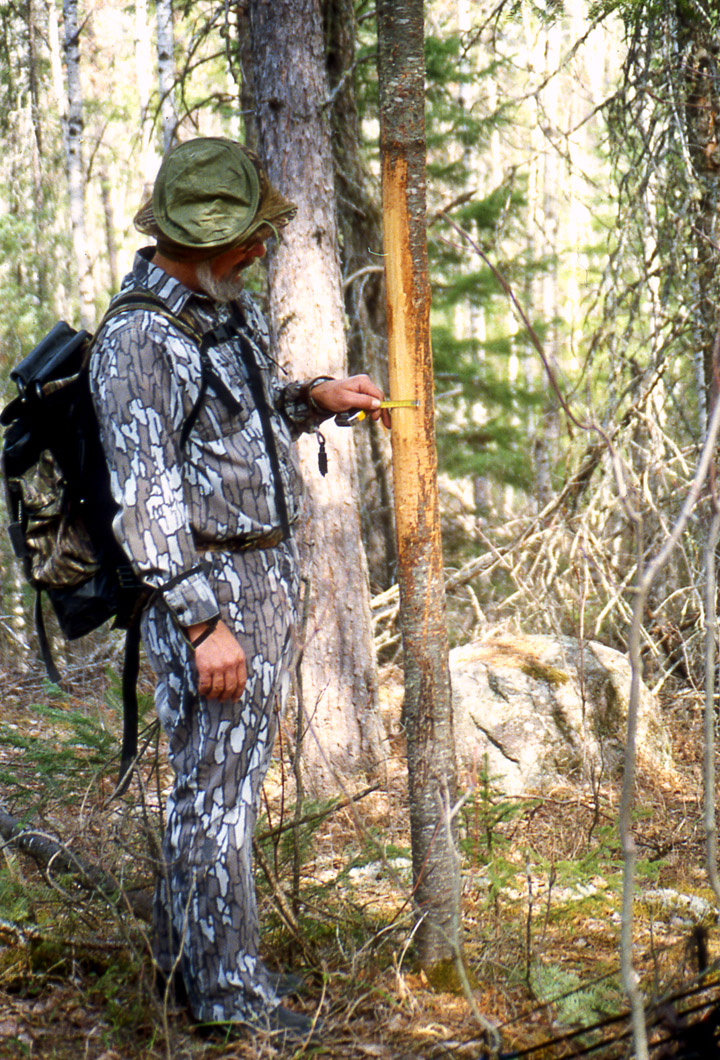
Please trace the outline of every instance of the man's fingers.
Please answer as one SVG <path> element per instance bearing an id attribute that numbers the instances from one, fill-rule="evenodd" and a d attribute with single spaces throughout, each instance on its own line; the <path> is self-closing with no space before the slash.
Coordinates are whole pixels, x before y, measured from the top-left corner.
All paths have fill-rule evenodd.
<path id="1" fill-rule="evenodd" d="M 373 403 L 383 400 L 383 392 L 368 376 L 356 376 L 348 380 L 348 383 L 353 385 L 348 387 L 348 397 L 351 401 L 354 398 L 359 398 L 363 408 L 369 408 L 378 407 Z"/>
<path id="2" fill-rule="evenodd" d="M 383 398 L 383 391 L 366 375 L 360 375 L 345 379 L 328 381 L 319 384 L 312 389 L 313 398 L 321 407 L 333 412 L 345 411 L 352 408 L 361 408 L 367 411 L 373 411 L 378 408 L 379 403 Z"/>
<path id="3" fill-rule="evenodd" d="M 226 683 L 223 674 L 215 672 L 210 685 L 209 698 L 221 700 L 224 698 Z"/>
<path id="4" fill-rule="evenodd" d="M 223 700 L 235 700 L 239 699 L 244 690 L 246 682 L 246 675 L 244 663 L 240 665 L 233 664 L 226 674 L 224 684 L 224 690 L 222 695 L 217 697 Z"/>
<path id="5" fill-rule="evenodd" d="M 209 637 L 199 645 L 195 653 L 195 661 L 198 679 L 198 691 L 201 696 L 225 701 L 239 698 L 244 690 L 247 678 L 247 665 L 243 649 L 235 637 L 221 620 Z"/>
<path id="6" fill-rule="evenodd" d="M 215 683 L 213 683 L 213 688 L 212 697 L 225 701 L 239 699 L 244 691 L 247 680 L 247 672 L 245 662 L 243 658 L 239 663 L 234 660 L 230 663 L 225 671 L 222 683 L 222 691 L 216 691 Z"/>
<path id="7" fill-rule="evenodd" d="M 347 388 L 336 393 L 335 398 L 337 403 L 349 408 L 354 407 L 370 410 L 378 409 L 382 396 L 382 392 L 377 389 L 370 391 Z"/>
<path id="8" fill-rule="evenodd" d="M 235 698 L 239 698 L 242 694 L 245 688 L 247 681 L 247 674 L 244 662 L 241 666 L 238 666 L 236 674 L 235 694 Z"/>

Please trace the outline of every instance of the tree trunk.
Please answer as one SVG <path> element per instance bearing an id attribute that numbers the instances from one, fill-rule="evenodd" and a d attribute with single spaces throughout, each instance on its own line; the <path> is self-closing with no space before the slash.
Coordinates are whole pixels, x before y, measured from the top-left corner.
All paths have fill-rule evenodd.
<path id="1" fill-rule="evenodd" d="M 64 20 L 64 53 L 66 70 L 67 107 L 64 123 L 64 133 L 66 164 L 69 194 L 72 241 L 80 298 L 80 319 L 82 326 L 88 329 L 94 327 L 94 311 L 85 220 L 85 179 L 82 148 L 83 130 L 82 95 L 80 72 L 80 57 L 77 0 L 64 0 L 63 6 Z"/>
<path id="2" fill-rule="evenodd" d="M 385 315 L 384 271 L 381 263 L 382 221 L 379 206 L 370 192 L 370 178 L 360 153 L 362 138 L 355 91 L 356 28 L 354 0 L 323 0 L 328 78 L 332 98 L 331 119 L 338 226 L 346 319 L 348 324 L 348 364 L 351 372 L 366 372 L 385 388 L 387 384 L 387 349 Z M 362 529 L 372 585 L 380 589 L 388 588 L 395 580 L 396 552 L 392 504 L 390 439 L 378 431 L 356 432 L 359 467 Z"/>
<path id="3" fill-rule="evenodd" d="M 34 141 L 32 147 L 33 202 L 34 214 L 33 230 L 34 234 L 34 257 L 37 279 L 37 297 L 41 304 L 47 303 L 49 297 L 43 238 L 42 216 L 44 201 L 41 161 L 43 149 L 42 112 L 39 83 L 37 47 L 38 18 L 33 0 L 28 0 L 27 9 L 28 53 L 28 72 L 31 106 L 31 115 Z"/>
<path id="4" fill-rule="evenodd" d="M 49 3 L 47 7 L 48 17 L 48 45 L 50 53 L 51 78 L 53 89 L 53 95 L 59 113 L 64 123 L 67 110 L 67 94 L 63 77 L 61 48 L 57 9 L 54 3 Z"/>
<path id="5" fill-rule="evenodd" d="M 249 12 L 246 4 L 239 0 L 236 6 L 236 16 L 238 37 L 237 50 L 237 62 L 239 70 L 240 107 L 242 119 L 243 142 L 256 153 L 259 151 L 255 85 L 253 80 L 254 68 L 250 33 Z"/>
<path id="6" fill-rule="evenodd" d="M 391 398 L 419 398 L 419 409 L 395 409 L 392 433 L 401 625 L 403 638 L 405 685 L 404 716 L 407 736 L 412 850 L 416 906 L 420 919 L 416 937 L 420 961 L 426 968 L 461 957 L 459 860 L 450 809 L 456 798 L 456 774 L 440 530 L 434 422 L 433 375 L 429 322 L 430 302 L 426 236 L 423 0 L 378 0 L 379 73 L 384 237 L 388 310 L 388 344 Z"/>
<path id="7" fill-rule="evenodd" d="M 150 104 L 153 86 L 152 37 L 149 26 L 147 0 L 135 0 L 134 15 L 134 37 L 135 77 L 140 115 L 140 145 L 138 161 L 138 168 L 143 181 L 143 195 L 151 190 L 153 179 L 158 167 L 157 154 L 153 145 L 153 122 L 150 111 Z"/>
<path id="8" fill-rule="evenodd" d="M 531 135 L 533 157 L 529 167 L 529 231 L 528 240 L 531 260 L 553 262 L 529 278 L 527 304 L 532 305 L 538 317 L 546 326 L 544 345 L 553 369 L 557 370 L 557 355 L 560 345 L 557 322 L 558 316 L 558 263 L 560 259 L 558 240 L 559 225 L 557 191 L 560 186 L 559 176 L 560 160 L 558 154 L 548 143 L 548 124 L 553 130 L 559 122 L 559 107 L 568 108 L 567 100 L 560 100 L 560 79 L 552 76 L 560 61 L 563 30 L 562 20 L 552 20 L 538 31 L 530 9 L 524 8 L 526 50 L 533 69 L 538 70 L 547 84 L 541 99 L 536 100 L 536 113 Z M 547 398 L 535 416 L 533 447 L 534 492 L 537 510 L 543 510 L 553 499 L 553 462 L 558 450 L 559 417 L 556 397 L 548 388 Z M 537 359 L 529 356 L 526 360 L 527 386 L 533 389 L 542 384 L 543 367 Z"/>
<path id="9" fill-rule="evenodd" d="M 167 151 L 173 144 L 176 135 L 177 119 L 174 101 L 175 77 L 173 19 L 172 12 L 172 0 L 156 0 L 156 22 L 158 69 L 158 84 L 160 96 L 160 110 L 163 150 Z"/>
<path id="10" fill-rule="evenodd" d="M 271 325 L 278 358 L 294 377 L 339 376 L 346 372 L 346 352 L 337 240 L 323 32 L 319 0 L 250 0 L 249 7 L 260 152 L 273 182 L 300 207 L 269 261 Z M 376 771 L 382 755 L 366 564 L 360 534 L 355 446 L 352 430 L 329 423 L 325 429 L 330 470 L 324 479 L 318 472 L 316 439 L 302 439 L 301 448 L 307 492 L 306 509 L 300 539 L 307 600 L 301 675 L 302 698 L 313 729 L 303 749 L 309 791 L 322 794 L 334 787 L 333 774 L 346 778 Z"/>
<path id="11" fill-rule="evenodd" d="M 712 396 L 718 388 L 718 381 L 713 379 L 713 350 L 716 332 L 720 266 L 720 253 L 718 249 L 718 210 L 720 206 L 720 148 L 717 131 L 720 126 L 720 68 L 717 51 L 717 32 L 711 29 L 707 21 L 692 10 L 678 4 L 676 10 L 678 33 L 678 49 L 683 57 L 681 68 L 684 72 L 686 92 L 685 109 L 687 144 L 697 182 L 695 193 L 695 223 L 693 227 L 696 254 L 694 283 L 695 307 L 693 318 L 696 340 L 702 355 L 704 392 L 700 403 L 703 434 L 706 426 L 707 411 L 712 405 Z"/>
<path id="12" fill-rule="evenodd" d="M 117 242 L 116 244 L 114 214 L 112 202 L 112 193 L 111 180 L 107 164 L 103 162 L 100 169 L 100 184 L 101 198 L 105 228 L 106 246 L 106 254 L 108 266 L 110 292 L 114 294 L 119 290 L 120 283 Z"/>

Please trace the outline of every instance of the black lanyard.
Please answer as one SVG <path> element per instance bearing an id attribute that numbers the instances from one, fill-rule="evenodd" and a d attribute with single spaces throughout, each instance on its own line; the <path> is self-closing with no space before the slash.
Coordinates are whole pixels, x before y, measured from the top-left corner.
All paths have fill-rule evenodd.
<path id="1" fill-rule="evenodd" d="M 272 422 L 273 413 L 269 406 L 259 367 L 251 344 L 245 332 L 245 320 L 240 307 L 234 304 L 231 318 L 237 329 L 234 336 L 238 341 L 239 350 L 246 372 L 248 384 L 260 417 L 264 439 L 273 475 L 276 506 L 284 538 L 289 536 L 290 528 L 288 512 L 283 484 L 281 469 Z"/>

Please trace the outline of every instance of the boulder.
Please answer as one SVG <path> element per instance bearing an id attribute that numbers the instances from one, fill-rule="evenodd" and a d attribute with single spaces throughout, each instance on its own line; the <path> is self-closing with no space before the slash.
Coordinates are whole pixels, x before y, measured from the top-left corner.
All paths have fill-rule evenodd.
<path id="1" fill-rule="evenodd" d="M 477 777 L 487 759 L 488 773 L 510 795 L 595 776 L 616 777 L 622 772 L 631 675 L 627 656 L 596 641 L 581 642 L 569 637 L 499 635 L 453 649 L 450 658 L 458 764 L 464 777 Z M 644 684 L 641 688 L 637 744 L 639 770 L 671 772 L 673 767 L 670 741 L 656 698 Z"/>

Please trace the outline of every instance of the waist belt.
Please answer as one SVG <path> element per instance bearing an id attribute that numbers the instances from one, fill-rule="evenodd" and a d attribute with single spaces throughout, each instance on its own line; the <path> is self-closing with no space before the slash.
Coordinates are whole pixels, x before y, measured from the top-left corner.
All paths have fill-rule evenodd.
<path id="1" fill-rule="evenodd" d="M 266 534 L 252 535 L 242 535 L 222 540 L 205 540 L 198 534 L 193 535 L 195 546 L 199 552 L 211 551 L 216 552 L 240 552 L 265 549 L 275 547 L 285 539 L 285 534 L 282 528 L 278 528 Z"/>

